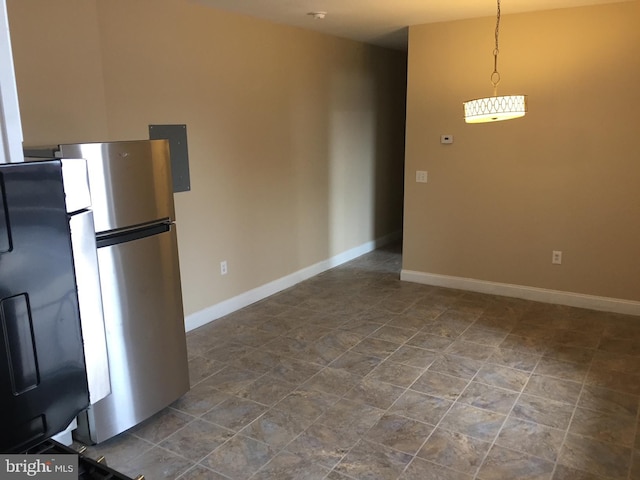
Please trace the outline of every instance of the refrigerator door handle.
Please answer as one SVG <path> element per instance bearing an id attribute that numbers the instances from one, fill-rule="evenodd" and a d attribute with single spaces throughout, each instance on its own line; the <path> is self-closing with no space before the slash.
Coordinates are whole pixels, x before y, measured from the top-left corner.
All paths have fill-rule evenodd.
<path id="1" fill-rule="evenodd" d="M 97 247 L 100 248 L 149 237 L 154 235 L 170 231 L 171 227 L 171 223 L 160 223 L 158 224 L 148 225 L 141 227 L 118 231 L 99 235 L 96 240 Z"/>

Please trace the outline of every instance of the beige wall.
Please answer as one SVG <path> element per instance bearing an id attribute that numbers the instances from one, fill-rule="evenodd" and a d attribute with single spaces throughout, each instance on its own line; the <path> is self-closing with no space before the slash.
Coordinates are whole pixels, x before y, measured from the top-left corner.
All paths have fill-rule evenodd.
<path id="1" fill-rule="evenodd" d="M 100 41 L 97 30 L 97 10 L 95 1 L 77 0 L 50 1 L 46 0 L 8 0 L 7 4 L 25 146 L 45 145 L 76 141 L 79 137 L 85 141 L 100 141 L 107 133 L 107 122 L 101 59 Z"/>
<path id="2" fill-rule="evenodd" d="M 420 26 L 410 28 L 408 81 L 404 250 L 403 266 L 406 270 L 640 301 L 640 125 L 638 115 L 640 100 L 640 2 L 633 2 L 515 15 L 503 15 L 501 22 L 499 68 L 502 78 L 499 94 L 522 93 L 529 94 L 529 112 L 524 119 L 483 125 L 465 125 L 462 116 L 462 101 L 492 94 L 490 82 L 495 17 Z M 428 170 L 429 183 L 415 184 L 415 170 Z M 551 250 L 563 250 L 563 265 L 551 265 Z M 440 145 L 440 134 L 454 134 L 454 145 Z"/>
<path id="3" fill-rule="evenodd" d="M 405 54 L 217 11 L 183 0 L 8 0 L 20 99 L 23 110 L 25 144 L 41 143 L 148 138 L 148 124 L 187 123 L 192 191 L 175 195 L 185 312 L 190 314 L 401 229 L 403 148 L 406 59 Z M 227 259 L 230 273 L 224 277 L 219 276 L 219 263 Z M 73 71 L 57 75 L 52 71 L 59 66 Z"/>

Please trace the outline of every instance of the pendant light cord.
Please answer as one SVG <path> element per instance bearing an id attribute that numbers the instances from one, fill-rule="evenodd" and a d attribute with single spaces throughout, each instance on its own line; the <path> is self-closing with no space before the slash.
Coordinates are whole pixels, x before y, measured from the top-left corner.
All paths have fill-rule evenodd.
<path id="1" fill-rule="evenodd" d="M 497 96 L 497 87 L 500 81 L 500 75 L 498 71 L 498 65 L 499 43 L 499 35 L 500 13 L 501 13 L 500 6 L 500 0 L 497 0 L 497 16 L 495 32 L 495 48 L 493 52 L 494 58 L 494 70 L 491 75 L 491 82 L 494 88 L 494 96 Z"/>

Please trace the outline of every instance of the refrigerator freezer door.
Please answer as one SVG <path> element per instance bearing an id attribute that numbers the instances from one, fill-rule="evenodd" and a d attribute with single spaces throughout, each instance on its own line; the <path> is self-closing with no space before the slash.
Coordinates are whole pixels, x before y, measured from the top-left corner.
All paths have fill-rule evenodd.
<path id="1" fill-rule="evenodd" d="M 102 232 L 151 223 L 163 219 L 175 220 L 169 146 L 168 140 L 140 140 L 105 143 L 93 143 L 60 145 L 60 155 L 64 158 L 83 158 L 87 160 L 87 164 L 96 232 Z"/>
<path id="2" fill-rule="evenodd" d="M 98 255 L 111 379 L 112 393 L 88 409 L 87 418 L 79 417 L 78 437 L 85 442 L 99 443 L 139 423 L 162 409 L 188 391 L 189 381 L 175 225 L 168 225 L 168 232 L 98 248 Z"/>

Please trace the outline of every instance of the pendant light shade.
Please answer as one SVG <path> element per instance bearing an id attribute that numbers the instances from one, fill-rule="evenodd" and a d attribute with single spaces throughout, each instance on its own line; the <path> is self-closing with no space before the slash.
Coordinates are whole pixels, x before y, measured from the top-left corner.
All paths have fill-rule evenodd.
<path id="1" fill-rule="evenodd" d="M 512 119 L 523 117 L 527 111 L 527 95 L 519 95 L 497 96 L 497 87 L 500 81 L 500 75 L 497 68 L 499 50 L 498 45 L 500 17 L 500 0 L 497 0 L 497 17 L 495 33 L 495 48 L 493 52 L 494 60 L 494 69 L 491 75 L 491 82 L 494 88 L 494 95 L 491 97 L 485 97 L 464 102 L 464 115 L 466 123 L 486 123 Z"/>
<path id="2" fill-rule="evenodd" d="M 464 113 L 466 123 L 482 123 L 499 121 L 513 119 L 521 117 L 525 115 L 527 110 L 527 95 L 511 95 L 509 96 L 499 96 L 487 97 L 468 101 L 464 103 Z"/>

